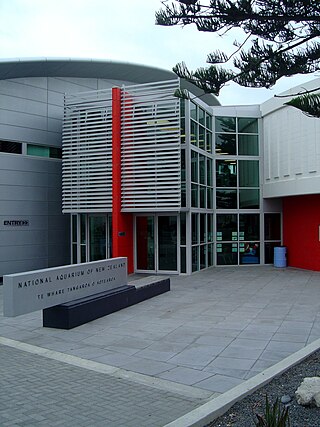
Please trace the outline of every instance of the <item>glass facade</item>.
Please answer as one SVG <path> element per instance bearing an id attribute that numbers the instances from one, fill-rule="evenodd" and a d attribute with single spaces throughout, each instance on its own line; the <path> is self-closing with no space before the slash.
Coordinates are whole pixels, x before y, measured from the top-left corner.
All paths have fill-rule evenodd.
<path id="1" fill-rule="evenodd" d="M 261 234 L 260 228 L 261 220 L 260 168 L 258 118 L 236 117 L 215 117 L 215 150 L 216 180 L 215 184 L 216 202 L 216 265 L 225 265 L 261 264 L 260 252 Z"/>
<path id="2" fill-rule="evenodd" d="M 181 208 L 177 211 L 143 211 L 135 213 L 134 230 L 134 242 L 135 270 L 139 272 L 166 272 L 182 274 L 189 274 L 213 266 L 253 265 L 273 262 L 273 248 L 281 244 L 281 218 L 279 213 L 264 213 L 261 196 L 261 166 L 259 134 L 259 119 L 255 117 L 243 117 L 213 116 L 210 107 L 197 100 L 180 100 L 180 106 L 181 194 Z M 112 253 L 111 242 L 111 216 L 96 216 L 88 214 L 72 215 L 72 240 L 73 262 L 100 259 L 105 254 L 110 257 Z"/>
<path id="3" fill-rule="evenodd" d="M 261 204 L 260 173 L 259 123 L 257 117 L 245 117 L 213 116 L 208 109 L 194 101 L 183 101 L 183 115 L 184 125 L 189 122 L 190 136 L 184 138 L 184 149 L 182 169 L 185 198 L 185 202 L 182 206 L 188 209 L 190 213 L 183 213 L 183 238 L 180 243 L 182 273 L 191 273 L 213 265 L 239 265 L 264 263 L 261 253 L 266 258 L 266 245 L 261 249 L 261 242 L 264 243 L 264 237 L 261 228 L 264 222 Z M 188 228 L 190 232 L 191 251 L 187 242 Z M 276 243 L 270 240 L 269 244 Z M 188 270 L 188 258 L 190 266 Z"/>
<path id="4" fill-rule="evenodd" d="M 111 215 L 86 214 L 75 214 L 71 215 L 71 259 L 73 264 L 100 260 L 112 257 L 112 226 Z"/>

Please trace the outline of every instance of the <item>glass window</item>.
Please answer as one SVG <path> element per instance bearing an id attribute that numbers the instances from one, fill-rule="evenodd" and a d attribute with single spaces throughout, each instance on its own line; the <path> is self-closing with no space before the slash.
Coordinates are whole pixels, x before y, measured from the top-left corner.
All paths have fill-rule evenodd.
<path id="1" fill-rule="evenodd" d="M 186 273 L 186 249 L 185 247 L 181 247 L 180 250 L 180 269 L 181 273 Z"/>
<path id="2" fill-rule="evenodd" d="M 213 242 L 213 215 L 211 214 L 207 214 L 207 241 L 209 242 Z"/>
<path id="3" fill-rule="evenodd" d="M 176 271 L 177 269 L 177 216 L 158 216 L 158 252 L 159 270 Z"/>
<path id="4" fill-rule="evenodd" d="M 216 134 L 215 138 L 215 150 L 217 155 L 235 155 L 236 153 L 236 134 Z"/>
<path id="5" fill-rule="evenodd" d="M 106 257 L 106 217 L 94 216 L 89 216 L 89 238 L 90 246 L 89 261 L 95 261 L 107 258 Z"/>
<path id="6" fill-rule="evenodd" d="M 180 115 L 181 117 L 185 117 L 185 102 L 187 102 L 183 99 L 180 99 Z"/>
<path id="7" fill-rule="evenodd" d="M 231 190 L 225 189 L 227 190 L 216 190 L 216 205 L 217 209 L 236 209 L 237 207 L 237 191 L 235 190 Z"/>
<path id="8" fill-rule="evenodd" d="M 195 103 L 191 102 L 190 103 L 190 117 L 195 120 L 197 120 L 197 105 Z"/>
<path id="9" fill-rule="evenodd" d="M 206 215 L 204 214 L 200 214 L 200 243 L 205 243 L 206 241 Z"/>
<path id="10" fill-rule="evenodd" d="M 199 186 L 196 184 L 191 184 L 191 206 L 194 207 L 198 207 L 199 201 L 198 203 L 198 198 Z"/>
<path id="11" fill-rule="evenodd" d="M 74 244 L 73 242 L 72 247 L 72 262 L 73 264 L 77 264 L 78 263 L 77 258 L 77 244 Z"/>
<path id="12" fill-rule="evenodd" d="M 235 214 L 218 214 L 217 217 L 217 227 L 216 240 L 219 241 L 227 241 L 238 240 L 237 227 L 237 215 Z"/>
<path id="13" fill-rule="evenodd" d="M 199 259 L 199 246 L 194 246 L 196 247 L 192 247 L 192 272 L 198 271 L 199 269 L 198 265 Z"/>
<path id="14" fill-rule="evenodd" d="M 205 168 L 206 164 L 206 159 L 204 155 L 199 154 L 199 164 L 200 180 L 200 184 L 206 184 L 206 172 Z"/>
<path id="15" fill-rule="evenodd" d="M 258 120 L 255 118 L 238 118 L 238 132 L 241 133 L 258 133 Z"/>
<path id="16" fill-rule="evenodd" d="M 181 150 L 181 180 L 184 181 L 186 180 L 186 171 L 185 154 L 185 150 Z"/>
<path id="17" fill-rule="evenodd" d="M 209 209 L 213 209 L 213 190 L 211 188 L 207 188 L 207 208 Z"/>
<path id="18" fill-rule="evenodd" d="M 32 145 L 28 144 L 27 147 L 27 155 L 37 156 L 46 157 L 50 157 L 50 148 L 45 146 Z"/>
<path id="19" fill-rule="evenodd" d="M 241 242 L 239 244 L 240 260 L 240 264 L 259 264 L 260 262 L 260 252 L 259 243 L 255 242 Z"/>
<path id="20" fill-rule="evenodd" d="M 181 138 L 181 142 L 183 145 L 186 141 L 185 138 L 186 134 L 185 125 L 185 119 L 181 119 L 180 123 L 181 123 L 180 131 L 181 133 L 180 132 Z"/>
<path id="21" fill-rule="evenodd" d="M 280 240 L 281 238 L 281 218 L 280 213 L 266 213 L 264 216 L 264 236 L 265 240 Z"/>
<path id="22" fill-rule="evenodd" d="M 200 208 L 206 208 L 206 187 L 202 186 L 200 186 Z"/>
<path id="23" fill-rule="evenodd" d="M 212 152 L 212 133 L 209 131 L 207 131 L 206 134 L 206 151 L 210 153 Z"/>
<path id="24" fill-rule="evenodd" d="M 77 215 L 72 215 L 72 242 L 75 243 L 77 242 Z"/>
<path id="25" fill-rule="evenodd" d="M 219 187 L 237 187 L 237 167 L 236 162 L 230 162 L 226 160 L 217 160 L 216 163 L 216 186 Z"/>
<path id="26" fill-rule="evenodd" d="M 240 189 L 239 192 L 239 208 L 242 209 L 259 209 L 260 204 L 259 201 L 260 193 L 259 189 Z"/>
<path id="27" fill-rule="evenodd" d="M 212 160 L 208 158 L 207 159 L 207 185 L 209 186 L 213 186 L 212 173 Z"/>
<path id="28" fill-rule="evenodd" d="M 207 113 L 206 114 L 206 127 L 210 130 L 212 130 L 212 116 Z"/>
<path id="29" fill-rule="evenodd" d="M 208 267 L 210 267 L 214 265 L 214 254 L 213 250 L 214 246 L 213 244 L 209 244 L 208 247 Z"/>
<path id="30" fill-rule="evenodd" d="M 181 245 L 186 245 L 186 214 L 185 212 L 181 212 L 180 217 L 180 241 Z"/>
<path id="31" fill-rule="evenodd" d="M 6 141 L 0 141 L 0 152 L 10 153 L 15 154 L 22 154 L 22 145 L 21 143 Z"/>
<path id="32" fill-rule="evenodd" d="M 205 128 L 203 126 L 199 125 L 199 148 L 203 150 L 205 150 Z"/>
<path id="33" fill-rule="evenodd" d="M 199 122 L 199 123 L 203 125 L 204 127 L 205 125 L 205 111 L 199 107 L 198 106 Z"/>
<path id="34" fill-rule="evenodd" d="M 50 158 L 53 158 L 62 159 L 62 149 L 54 147 L 50 147 L 49 150 L 49 154 Z"/>
<path id="35" fill-rule="evenodd" d="M 182 207 L 186 207 L 186 184 L 187 183 L 183 182 L 181 184 L 181 205 Z"/>
<path id="36" fill-rule="evenodd" d="M 77 259 L 77 215 L 72 215 L 72 263 L 75 264 L 78 262 Z"/>
<path id="37" fill-rule="evenodd" d="M 241 155 L 251 155 L 258 156 L 259 154 L 259 142 L 258 135 L 243 135 L 239 134 L 238 137 L 238 154 Z"/>
<path id="38" fill-rule="evenodd" d="M 200 270 L 206 268 L 206 245 L 201 245 L 200 248 Z"/>
<path id="39" fill-rule="evenodd" d="M 239 160 L 239 186 L 242 187 L 259 187 L 259 161 L 257 160 Z"/>
<path id="40" fill-rule="evenodd" d="M 85 263 L 86 261 L 86 247 L 85 245 L 81 245 L 80 249 L 81 255 L 81 263 Z"/>
<path id="41" fill-rule="evenodd" d="M 215 131 L 218 132 L 236 132 L 236 121 L 235 117 L 216 117 L 215 120 Z"/>
<path id="42" fill-rule="evenodd" d="M 196 147 L 198 144 L 198 124 L 191 120 L 191 131 L 190 140 L 191 144 L 195 145 Z"/>
<path id="43" fill-rule="evenodd" d="M 260 221 L 259 214 L 240 214 L 239 217 L 239 240 L 249 241 L 252 240 L 260 240 L 259 235 L 260 237 Z"/>
<path id="44" fill-rule="evenodd" d="M 112 217 L 113 216 L 109 215 L 107 217 L 108 241 L 108 251 L 107 256 L 108 258 L 112 258 Z"/>
<path id="45" fill-rule="evenodd" d="M 281 242 L 279 241 L 277 242 L 266 242 L 265 245 L 265 264 L 273 264 L 274 262 L 274 248 L 280 246 L 281 244 Z"/>
<path id="46" fill-rule="evenodd" d="M 192 213 L 191 219 L 192 221 L 192 244 L 197 244 L 199 243 L 198 228 L 198 214 L 196 213 Z"/>
<path id="47" fill-rule="evenodd" d="M 155 266 L 155 252 L 154 248 L 155 244 L 154 235 L 154 216 L 137 216 L 136 219 L 136 243 L 137 265 L 137 269 L 146 270 L 154 270 Z"/>
<path id="48" fill-rule="evenodd" d="M 217 259 L 217 265 L 237 265 L 238 263 L 238 244 L 236 243 L 217 243 L 216 245 Z"/>
<path id="49" fill-rule="evenodd" d="M 86 215 L 84 214 L 80 214 L 80 243 L 82 244 L 86 244 Z"/>
<path id="50" fill-rule="evenodd" d="M 191 153 L 191 181 L 194 182 L 198 182 L 198 153 L 192 150 Z"/>

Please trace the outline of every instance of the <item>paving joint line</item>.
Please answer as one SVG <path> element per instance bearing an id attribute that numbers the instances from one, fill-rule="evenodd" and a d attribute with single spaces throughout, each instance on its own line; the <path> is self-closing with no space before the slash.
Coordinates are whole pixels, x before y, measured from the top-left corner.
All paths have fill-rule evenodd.
<path id="1" fill-rule="evenodd" d="M 320 339 L 318 339 L 272 366 L 228 391 L 212 399 L 208 402 L 198 407 L 192 411 L 164 426 L 165 427 L 202 427 L 216 419 L 229 410 L 234 404 L 267 384 L 275 377 L 281 374 L 301 362 L 320 348 Z"/>
<path id="2" fill-rule="evenodd" d="M 221 394 L 220 393 L 216 393 L 196 387 L 182 384 L 159 378 L 154 377 L 144 374 L 138 373 L 121 368 L 90 360 L 37 346 L 0 336 L 0 344 L 33 354 L 65 363 L 73 366 L 101 373 L 117 378 L 126 380 L 144 385 L 150 387 L 184 396 L 190 398 L 206 400 L 207 401 Z"/>

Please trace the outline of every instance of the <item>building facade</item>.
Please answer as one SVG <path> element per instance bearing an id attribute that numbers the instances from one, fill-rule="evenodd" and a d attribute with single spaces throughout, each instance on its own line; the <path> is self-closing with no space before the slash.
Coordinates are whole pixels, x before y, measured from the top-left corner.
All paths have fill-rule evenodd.
<path id="1" fill-rule="evenodd" d="M 154 273 L 189 274 L 212 266 L 235 265 L 257 265 L 273 262 L 273 247 L 281 245 L 281 203 L 277 200 L 263 200 L 262 127 L 260 106 L 226 107 L 208 105 L 192 93 L 189 100 L 181 100 L 173 95 L 180 86 L 179 79 L 139 85 L 126 85 L 110 90 L 82 93 L 66 97 L 63 137 L 63 211 L 72 215 L 72 262 L 91 261 L 105 256 L 128 256 L 129 271 Z"/>
<path id="2" fill-rule="evenodd" d="M 303 114 L 298 110 L 283 104 L 287 98 L 278 98 L 274 97 L 260 106 L 263 119 L 263 133 L 264 183 L 263 192 L 265 200 L 281 200 L 282 206 L 283 243 L 288 249 L 288 264 L 294 267 L 320 271 L 320 265 L 320 126 L 320 119 L 309 117 Z M 293 88 L 284 94 L 288 95 L 319 88 L 320 82 L 319 78 L 305 84 L 301 87 Z"/>
<path id="3" fill-rule="evenodd" d="M 117 62 L 39 59 L 0 62 L 0 275 L 115 256 L 128 256 L 129 272 L 188 274 L 213 266 L 273 264 L 273 247 L 285 244 L 288 249 L 288 265 L 320 271 L 320 200 L 319 191 L 320 157 L 318 144 L 320 123 L 283 104 L 283 98 L 273 99 L 261 105 L 247 106 L 220 106 L 216 98 L 176 79 L 173 73 L 155 68 Z M 189 90 L 190 98 L 183 101 L 173 95 L 178 88 Z M 317 87 L 319 80 L 310 83 L 310 87 Z"/>

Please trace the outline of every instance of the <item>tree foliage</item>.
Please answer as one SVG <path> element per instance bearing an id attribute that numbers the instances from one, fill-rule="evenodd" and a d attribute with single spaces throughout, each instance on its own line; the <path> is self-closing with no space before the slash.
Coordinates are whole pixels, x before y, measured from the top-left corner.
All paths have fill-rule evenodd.
<path id="1" fill-rule="evenodd" d="M 207 60 L 209 66 L 190 71 L 184 63 L 178 64 L 172 69 L 178 76 L 184 78 L 202 89 L 207 93 L 218 95 L 222 87 L 233 81 L 244 87 L 271 88 L 281 77 L 312 73 L 320 69 L 320 44 L 318 40 L 320 33 L 320 0 L 177 0 L 173 2 L 166 0 L 162 0 L 163 8 L 156 13 L 156 24 L 167 26 L 183 26 L 194 24 L 199 31 L 211 32 L 222 35 L 234 28 L 241 28 L 243 35 L 243 40 L 235 43 L 234 51 L 230 56 L 218 49 L 208 55 Z"/>
<path id="2" fill-rule="evenodd" d="M 320 94 L 306 94 L 295 97 L 284 104 L 289 105 L 303 111 L 305 114 L 311 117 L 315 117 L 320 118 Z"/>

